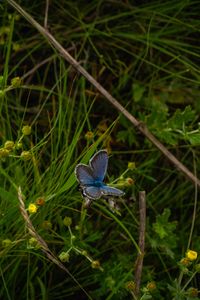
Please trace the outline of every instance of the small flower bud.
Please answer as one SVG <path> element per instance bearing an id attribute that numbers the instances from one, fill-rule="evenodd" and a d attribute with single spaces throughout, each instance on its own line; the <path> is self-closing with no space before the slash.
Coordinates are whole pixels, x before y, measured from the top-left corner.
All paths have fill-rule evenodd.
<path id="1" fill-rule="evenodd" d="M 70 256 L 68 252 L 61 252 L 59 255 L 59 259 L 63 262 L 69 262 L 69 260 Z"/>
<path id="2" fill-rule="evenodd" d="M 11 85 L 14 87 L 19 87 L 21 85 L 22 81 L 20 77 L 15 77 L 11 79 Z"/>
<path id="3" fill-rule="evenodd" d="M 8 156 L 10 152 L 9 150 L 4 148 L 0 148 L 0 158 L 3 158 Z"/>
<path id="4" fill-rule="evenodd" d="M 37 210 L 37 206 L 33 203 L 30 203 L 28 207 L 28 211 L 31 215 L 32 214 L 36 213 L 38 209 Z"/>
<path id="5" fill-rule="evenodd" d="M 39 206 L 43 206 L 45 203 L 45 199 L 42 197 L 38 198 L 37 198 L 35 202 L 35 204 Z"/>
<path id="6" fill-rule="evenodd" d="M 125 283 L 125 288 L 128 290 L 134 291 L 136 287 L 136 285 L 134 281 L 129 281 Z"/>
<path id="7" fill-rule="evenodd" d="M 4 239 L 2 242 L 2 247 L 6 248 L 10 246 L 12 243 L 13 242 L 9 239 Z"/>
<path id="8" fill-rule="evenodd" d="M 43 220 L 42 227 L 42 228 L 48 230 L 52 229 L 52 223 L 50 221 L 46 220 L 44 222 Z"/>
<path id="9" fill-rule="evenodd" d="M 185 257 L 186 258 L 182 258 L 180 262 L 181 265 L 185 266 L 189 266 L 191 263 L 189 259 Z"/>
<path id="10" fill-rule="evenodd" d="M 196 260 L 198 255 L 197 252 L 189 249 L 186 253 L 186 258 L 187 258 L 191 261 L 192 261 Z"/>
<path id="11" fill-rule="evenodd" d="M 31 237 L 28 241 L 28 248 L 31 249 L 39 249 L 41 247 L 40 244 L 39 244 L 37 239 L 33 237 Z"/>
<path id="12" fill-rule="evenodd" d="M 15 148 L 18 150 L 22 148 L 23 146 L 22 142 L 18 142 L 15 144 Z"/>
<path id="13" fill-rule="evenodd" d="M 131 178 L 126 178 L 125 181 L 127 186 L 130 186 L 134 184 L 134 180 Z"/>
<path id="14" fill-rule="evenodd" d="M 129 170 L 133 170 L 137 168 L 136 167 L 135 162 L 128 162 L 128 168 Z"/>
<path id="15" fill-rule="evenodd" d="M 91 262 L 91 264 L 92 268 L 96 269 L 100 268 L 100 264 L 99 260 L 95 260 Z"/>
<path id="16" fill-rule="evenodd" d="M 82 250 L 81 254 L 86 257 L 88 256 L 88 252 L 86 250 Z"/>
<path id="17" fill-rule="evenodd" d="M 199 294 L 198 289 L 191 287 L 187 290 L 187 292 L 188 296 L 192 298 L 194 298 L 198 297 L 198 292 Z"/>
<path id="18" fill-rule="evenodd" d="M 152 281 L 148 283 L 146 287 L 147 287 L 147 288 L 150 292 L 156 289 L 156 283 L 153 281 Z"/>
<path id="19" fill-rule="evenodd" d="M 31 126 L 27 125 L 25 125 L 24 127 L 23 125 L 22 132 L 24 135 L 30 135 L 31 133 Z"/>
<path id="20" fill-rule="evenodd" d="M 72 235 L 71 238 L 72 241 L 75 241 L 76 240 L 76 236 L 74 235 Z"/>
<path id="21" fill-rule="evenodd" d="M 66 216 L 63 221 L 63 224 L 68 227 L 69 225 L 70 227 L 72 223 L 72 219 L 71 218 Z"/>
<path id="22" fill-rule="evenodd" d="M 15 52 L 19 51 L 22 47 L 19 43 L 14 42 L 12 45 L 12 47 Z"/>
<path id="23" fill-rule="evenodd" d="M 9 141 L 9 140 L 4 143 L 4 148 L 8 150 L 12 150 L 13 149 L 15 145 L 13 141 Z"/>
<path id="24" fill-rule="evenodd" d="M 93 132 L 89 131 L 87 133 L 86 131 L 85 138 L 87 140 L 92 140 L 94 136 Z"/>
<path id="25" fill-rule="evenodd" d="M 31 159 L 32 157 L 31 152 L 29 151 L 22 151 L 21 154 L 21 158 L 22 158 L 26 161 Z"/>

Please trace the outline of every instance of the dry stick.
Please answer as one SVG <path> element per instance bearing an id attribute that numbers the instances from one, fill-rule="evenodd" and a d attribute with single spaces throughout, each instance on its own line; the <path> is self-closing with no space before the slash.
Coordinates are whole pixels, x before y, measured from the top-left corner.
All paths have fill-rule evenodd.
<path id="1" fill-rule="evenodd" d="M 33 25 L 48 41 L 49 43 L 53 45 L 64 58 L 70 64 L 90 82 L 114 107 L 120 112 L 144 135 L 166 156 L 171 163 L 173 163 L 176 168 L 180 171 L 190 180 L 200 188 L 200 180 L 189 170 L 163 145 L 160 141 L 156 139 L 148 129 L 145 124 L 144 124 L 139 121 L 132 115 L 101 85 L 72 57 L 49 32 L 36 21 L 13 0 L 7 0 L 15 9 L 27 19 L 27 21 Z"/>
<path id="2" fill-rule="evenodd" d="M 42 250 L 45 253 L 49 260 L 50 260 L 59 267 L 67 273 L 74 281 L 80 288 L 85 294 L 88 298 L 92 300 L 92 299 L 90 296 L 84 289 L 76 279 L 63 264 L 59 261 L 57 257 L 52 253 L 47 244 L 42 238 L 36 231 L 30 219 L 24 204 L 24 197 L 21 190 L 21 187 L 18 187 L 18 197 L 20 204 L 20 210 L 23 217 L 25 221 L 25 223 L 30 235 L 36 239 Z"/>
<path id="3" fill-rule="evenodd" d="M 135 298 L 139 298 L 140 290 L 141 274 L 142 276 L 143 261 L 145 246 L 145 238 L 146 218 L 146 195 L 145 191 L 140 191 L 139 194 L 139 213 L 140 217 L 139 230 L 139 249 L 140 247 L 141 254 L 138 254 L 137 261 L 136 259 L 135 274 L 135 288 L 134 295 L 137 297 Z"/>

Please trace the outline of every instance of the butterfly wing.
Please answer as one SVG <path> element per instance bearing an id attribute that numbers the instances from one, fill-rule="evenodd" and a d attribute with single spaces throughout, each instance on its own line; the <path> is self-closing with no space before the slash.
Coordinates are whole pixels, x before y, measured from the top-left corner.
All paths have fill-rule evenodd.
<path id="1" fill-rule="evenodd" d="M 91 199 L 98 199 L 100 198 L 102 194 L 101 195 L 101 191 L 99 187 L 91 186 L 87 186 L 89 187 L 84 187 L 83 190 L 83 195 L 88 198 Z"/>
<path id="2" fill-rule="evenodd" d="M 75 169 L 75 174 L 77 178 L 77 179 L 82 187 L 89 185 L 93 185 L 93 184 L 95 180 L 93 176 L 93 172 L 91 168 L 88 166 L 84 164 L 78 164 Z"/>
<path id="3" fill-rule="evenodd" d="M 101 192 L 102 195 L 107 196 L 112 196 L 119 197 L 124 195 L 125 193 L 122 191 L 116 188 L 105 185 L 106 186 L 104 186 L 100 188 Z"/>
<path id="4" fill-rule="evenodd" d="M 108 154 L 106 150 L 100 150 L 90 159 L 89 166 L 90 166 L 92 170 L 92 174 L 95 179 L 95 180 L 99 181 L 103 181 L 106 173 L 107 172 L 108 160 Z"/>

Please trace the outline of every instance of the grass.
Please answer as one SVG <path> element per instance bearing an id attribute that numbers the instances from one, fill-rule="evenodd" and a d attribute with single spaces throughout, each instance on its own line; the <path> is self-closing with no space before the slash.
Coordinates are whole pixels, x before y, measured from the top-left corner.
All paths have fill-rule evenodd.
<path id="1" fill-rule="evenodd" d="M 70 66 L 58 54 L 30 24 L 5 1 L 0 6 L 0 75 L 0 137 L 1 141 L 0 184 L 0 257 L 1 299 L 120 299 L 165 299 L 184 300 L 199 299 L 199 259 L 185 259 L 188 248 L 200 253 L 198 229 L 199 225 L 198 189 L 180 174 L 154 146 L 138 133 L 123 116 L 119 115 L 93 87 Z M 147 124 L 149 129 L 192 171 L 198 175 L 199 163 L 199 86 L 198 1 L 144 1 L 133 4 L 129 2 L 95 1 L 89 3 L 67 1 L 51 3 L 49 7 L 48 24 L 53 35 L 87 71 L 127 108 L 130 113 Z M 94 201 L 89 209 L 84 209 L 82 197 L 74 173 L 75 166 L 81 161 L 87 163 L 96 150 L 107 148 L 110 156 L 106 183 L 116 182 L 126 193 L 123 199 L 118 201 L 120 212 L 112 211 L 105 200 Z M 146 242 L 141 284 L 140 295 L 134 296 L 135 264 L 138 253 L 139 219 L 138 196 L 140 190 L 145 190 L 147 195 L 147 217 Z M 19 185 L 22 191 L 27 212 L 31 203 L 37 205 L 37 213 L 28 213 L 36 232 L 41 236 L 57 259 L 70 271 L 70 276 L 45 255 L 37 239 L 33 239 L 20 212 L 18 194 Z M 45 3 L 33 1 L 31 5 L 21 4 L 23 8 L 43 24 Z M 5 152 L 5 141 L 15 141 L 15 147 Z M 31 135 L 23 135 L 22 130 L 25 125 L 31 126 Z M 134 162 L 137 167 L 128 169 L 128 162 Z M 127 178 L 134 178 L 134 184 L 127 185 Z M 28 151 L 28 157 L 22 155 L 22 151 Z"/>

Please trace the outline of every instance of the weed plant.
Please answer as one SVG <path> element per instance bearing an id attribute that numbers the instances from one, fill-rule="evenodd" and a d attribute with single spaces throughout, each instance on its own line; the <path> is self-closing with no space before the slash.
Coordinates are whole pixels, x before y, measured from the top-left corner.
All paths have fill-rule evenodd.
<path id="1" fill-rule="evenodd" d="M 135 299 L 184 300 L 199 299 L 199 255 L 200 251 L 198 189 L 170 164 L 166 158 L 98 93 L 90 84 L 69 65 L 59 55 L 33 27 L 9 5 L 6 0 L 0 3 L 0 90 L 0 249 L 0 299 L 9 300 L 93 299 L 116 300 Z M 112 94 L 132 114 L 147 125 L 150 131 L 183 163 L 198 177 L 200 136 L 199 127 L 200 99 L 199 86 L 199 60 L 200 56 L 199 35 L 199 1 L 172 0 L 168 1 L 100 1 L 50 1 L 48 13 L 48 28 L 55 37 L 84 68 Z M 80 162 L 87 163 L 94 153 L 100 149 L 107 149 L 110 157 L 106 182 L 114 184 L 125 191 L 125 196 L 117 201 L 119 209 L 111 209 L 105 200 L 93 201 L 90 207 L 85 210 L 74 172 L 75 166 Z M 135 296 L 135 265 L 138 254 L 139 216 L 138 199 L 139 191 L 146 190 L 147 219 L 145 250 L 139 296 Z M 50 260 L 35 237 L 30 232 L 19 208 L 19 186 L 30 219 L 37 233 L 45 241 L 52 252 L 69 271 L 71 276 Z M 20 5 L 40 23 L 44 25 L 45 1 L 19 1 Z"/>

